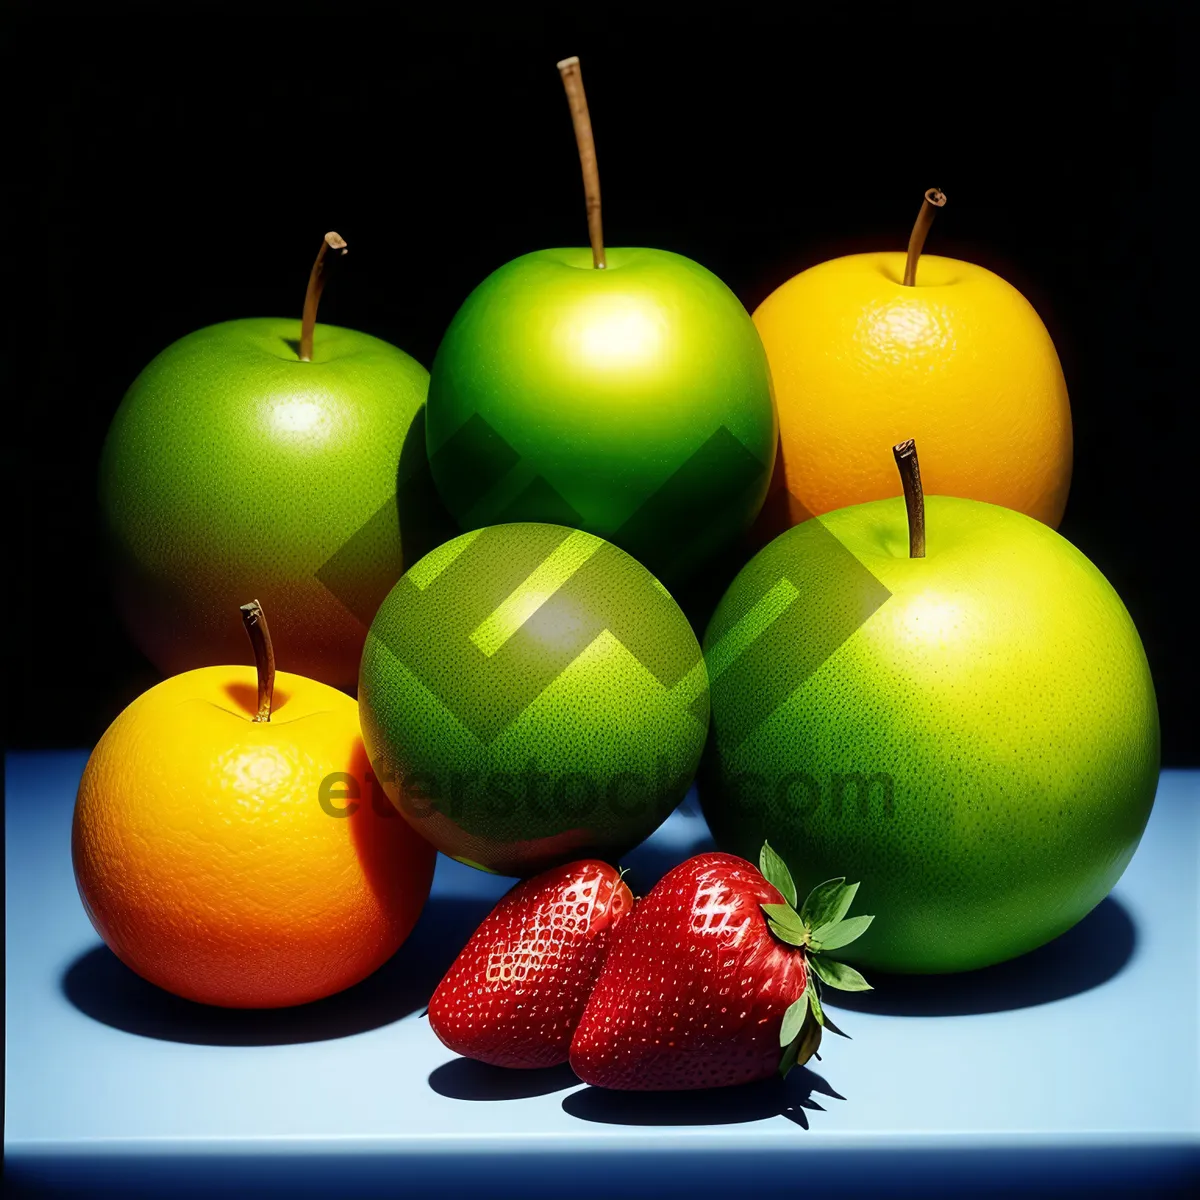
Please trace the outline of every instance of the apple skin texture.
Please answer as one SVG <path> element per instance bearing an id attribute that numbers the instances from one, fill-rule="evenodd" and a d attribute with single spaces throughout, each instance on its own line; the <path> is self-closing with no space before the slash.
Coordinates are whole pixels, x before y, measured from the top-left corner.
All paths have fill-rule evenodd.
<path id="1" fill-rule="evenodd" d="M 436 354 L 429 392 L 427 441 L 434 481 L 447 507 L 464 530 L 517 521 L 541 521 L 581 528 L 614 543 L 640 560 L 668 586 L 688 577 L 750 526 L 762 505 L 773 467 L 778 435 L 766 355 L 751 319 L 733 293 L 711 272 L 683 256 L 652 248 L 608 248 L 606 269 L 594 269 L 590 249 L 570 248 L 530 252 L 497 269 L 478 286 L 459 309 Z"/>
<path id="2" fill-rule="evenodd" d="M 134 642 L 166 676 L 197 667 L 246 661 L 249 650 L 237 607 L 258 598 L 268 616 L 280 668 L 347 690 L 355 687 L 362 646 L 375 609 L 406 566 L 432 546 L 429 505 L 439 507 L 424 461 L 423 406 L 429 381 L 426 369 L 396 347 L 358 331 L 317 324 L 312 362 L 298 360 L 299 320 L 258 318 L 225 322 L 195 331 L 167 347 L 136 377 L 116 413 L 102 452 L 99 499 L 113 568 L 116 601 Z M 396 506 L 398 472 L 409 476 L 400 513 Z M 337 595 L 316 575 L 340 549 L 344 552 L 324 573 Z"/>
<path id="3" fill-rule="evenodd" d="M 1159 767 L 1159 723 L 1151 675 L 1137 631 L 1117 594 L 1086 557 L 1046 525 L 1012 510 L 962 498 L 926 497 L 927 556 L 910 560 L 904 500 L 897 498 L 848 507 L 796 526 L 774 540 L 743 569 L 721 601 L 703 641 L 711 682 L 712 735 L 701 777 L 700 798 L 718 846 L 751 858 L 766 839 L 793 868 L 800 894 L 829 877 L 861 880 L 858 907 L 878 915 L 866 934 L 845 951 L 846 959 L 875 970 L 921 973 L 961 971 L 993 964 L 1036 948 L 1072 927 L 1109 893 L 1139 844 L 1155 796 Z M 853 772 L 892 776 L 892 811 L 879 784 L 865 808 L 832 777 Z"/>

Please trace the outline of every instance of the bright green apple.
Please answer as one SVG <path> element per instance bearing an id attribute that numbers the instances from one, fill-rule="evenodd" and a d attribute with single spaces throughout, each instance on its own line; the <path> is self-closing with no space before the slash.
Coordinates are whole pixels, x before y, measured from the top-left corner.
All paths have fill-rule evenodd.
<path id="1" fill-rule="evenodd" d="M 118 605 L 134 641 L 158 668 L 169 675 L 200 666 L 243 661 L 245 635 L 236 619 L 239 605 L 258 598 L 269 613 L 283 669 L 352 690 L 366 631 L 378 605 L 405 567 L 443 536 L 436 526 L 437 503 L 424 456 L 424 404 L 429 376 L 422 366 L 391 344 L 352 330 L 316 324 L 311 362 L 299 357 L 300 320 L 262 318 L 224 322 L 189 334 L 162 351 L 136 378 L 118 409 L 104 447 L 100 472 L 101 509 L 112 556 Z"/>
<path id="2" fill-rule="evenodd" d="M 754 325 L 738 299 L 714 274 L 684 256 L 657 249 L 608 248 L 606 267 L 596 269 L 591 249 L 550 249 L 526 254 L 494 271 L 466 298 L 441 343 L 431 372 L 426 440 L 434 479 L 444 502 L 465 530 L 511 521 L 544 521 L 581 528 L 611 541 L 639 559 L 670 587 L 691 576 L 751 524 L 762 505 L 772 470 L 778 434 L 766 356 Z"/>
<path id="3" fill-rule="evenodd" d="M 1159 764 L 1159 727 L 1152 680 L 1137 630 L 1117 594 L 1086 557 L 1048 526 L 1007 508 L 935 495 L 925 500 L 926 554 L 910 558 L 905 501 L 899 498 L 846 507 L 800 524 L 771 542 L 741 571 L 718 607 L 704 639 L 711 684 L 713 734 L 702 777 L 701 800 L 719 845 L 752 858 L 765 839 L 796 869 L 800 894 L 831 876 L 861 880 L 861 903 L 876 921 L 846 956 L 881 971 L 946 972 L 982 967 L 1032 950 L 1073 926 L 1108 894 L 1138 846 L 1155 795 Z"/>

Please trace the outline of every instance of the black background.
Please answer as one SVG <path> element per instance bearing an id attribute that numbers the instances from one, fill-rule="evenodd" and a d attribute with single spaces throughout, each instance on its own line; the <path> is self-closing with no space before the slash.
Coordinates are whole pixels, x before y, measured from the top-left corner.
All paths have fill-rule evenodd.
<path id="1" fill-rule="evenodd" d="M 323 301 L 321 318 L 389 339 L 428 365 L 456 306 L 488 271 L 526 250 L 587 242 L 578 162 L 556 60 L 579 53 L 596 132 L 608 244 L 661 246 L 695 258 L 721 276 L 751 309 L 794 272 L 844 252 L 903 247 L 925 187 L 939 185 L 951 198 L 929 237 L 929 251 L 974 260 L 1007 277 L 1041 312 L 1063 360 L 1075 421 L 1076 474 L 1062 531 L 1100 567 L 1124 599 L 1143 636 L 1158 691 L 1167 764 L 1200 764 L 1194 729 L 1194 605 L 1185 583 L 1197 525 L 1179 359 L 1196 248 L 1183 224 L 1179 179 L 1192 153 L 1182 117 L 1182 33 L 1168 13 L 1135 25 L 1046 17 L 1042 6 L 984 23 L 861 14 L 852 24 L 774 23 L 739 13 L 664 25 L 598 8 L 574 26 L 539 25 L 496 14 L 484 24 L 399 23 L 384 9 L 194 5 L 105 7 L 103 19 L 48 4 L 11 10 L 5 37 L 7 186 L 16 204 L 8 229 L 5 485 L 9 492 L 8 744 L 20 746 L 87 745 L 156 674 L 131 646 L 109 605 L 95 534 L 95 472 L 102 437 L 127 385 L 158 351 L 193 328 L 239 316 L 297 314 L 319 236 L 337 228 L 353 247 Z"/>

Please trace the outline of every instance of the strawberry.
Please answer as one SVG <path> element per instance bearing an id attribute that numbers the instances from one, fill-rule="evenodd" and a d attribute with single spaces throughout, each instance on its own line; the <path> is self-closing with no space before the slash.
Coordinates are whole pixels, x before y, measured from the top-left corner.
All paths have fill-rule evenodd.
<path id="1" fill-rule="evenodd" d="M 835 878 L 815 888 L 797 913 L 795 887 L 788 869 L 769 846 L 764 844 L 759 868 L 736 856 L 718 852 L 697 855 L 669 872 L 642 901 L 618 932 L 572 1040 L 569 1061 L 577 1076 L 595 1086 L 629 1090 L 691 1089 L 740 1084 L 786 1072 L 816 1052 L 823 1028 L 840 1033 L 823 1011 L 817 980 L 850 991 L 870 988 L 856 969 L 828 959 L 824 952 L 845 945 L 865 931 L 873 917 L 845 918 L 858 886 Z"/>
<path id="2" fill-rule="evenodd" d="M 585 860 L 554 868 L 514 886 L 499 902 L 476 930 L 435 991 L 427 1010 L 432 1028 L 443 1044 L 461 1055 L 495 1065 L 519 1068 L 539 1068 L 567 1062 L 571 1037 L 601 968 L 615 928 L 633 908 L 633 896 L 616 868 L 596 860 Z"/>

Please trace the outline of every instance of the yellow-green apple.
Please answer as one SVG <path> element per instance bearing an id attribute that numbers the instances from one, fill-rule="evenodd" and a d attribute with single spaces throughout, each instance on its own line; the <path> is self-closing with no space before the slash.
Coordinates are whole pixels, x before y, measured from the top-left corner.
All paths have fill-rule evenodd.
<path id="1" fill-rule="evenodd" d="M 770 543 L 738 575 L 715 611 L 704 641 L 711 686 L 712 732 L 700 789 L 705 814 L 721 847 L 751 857 L 766 838 L 796 869 L 800 891 L 835 875 L 861 879 L 862 903 L 880 917 L 846 956 L 882 971 L 945 972 L 981 967 L 1030 951 L 1073 926 L 1108 894 L 1137 848 L 1155 796 L 1159 764 L 1159 724 L 1151 676 L 1137 630 L 1116 592 L 1082 553 L 1046 525 L 1011 509 L 963 498 L 921 495 L 911 442 L 899 449 L 907 495 L 844 508 L 793 527 Z"/>

